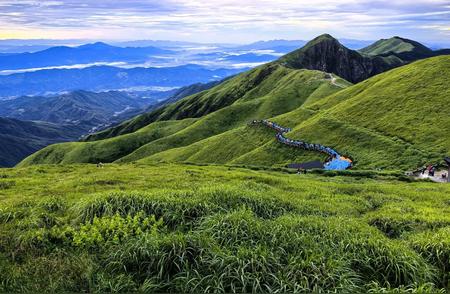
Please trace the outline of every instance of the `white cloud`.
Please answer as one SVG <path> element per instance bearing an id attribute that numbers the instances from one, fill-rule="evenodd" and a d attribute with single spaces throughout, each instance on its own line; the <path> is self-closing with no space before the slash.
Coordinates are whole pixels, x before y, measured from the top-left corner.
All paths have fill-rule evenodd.
<path id="1" fill-rule="evenodd" d="M 0 25 L 20 34 L 38 33 L 42 37 L 98 38 L 111 39 L 180 39 L 194 41 L 213 42 L 217 41 L 226 42 L 238 41 L 243 42 L 275 38 L 308 39 L 320 33 L 327 32 L 343 37 L 362 37 L 372 39 L 388 35 L 422 36 L 431 39 L 441 37 L 439 33 L 450 21 L 450 8 L 449 1 L 437 0 L 415 0 L 414 2 L 402 0 L 277 0 L 177 0 L 159 1 L 137 0 L 118 1 L 112 0 L 94 1 L 84 0 L 44 1 L 15 0 L 0 0 Z"/>

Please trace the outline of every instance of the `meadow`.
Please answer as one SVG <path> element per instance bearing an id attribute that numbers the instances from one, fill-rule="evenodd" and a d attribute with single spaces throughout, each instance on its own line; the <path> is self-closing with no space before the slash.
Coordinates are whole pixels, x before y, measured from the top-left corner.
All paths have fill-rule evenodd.
<path id="1" fill-rule="evenodd" d="M 394 172 L 375 172 L 353 171 L 298 175 L 280 168 L 268 169 L 257 167 L 181 164 L 152 164 L 132 163 L 123 165 L 107 164 L 103 169 L 92 165 L 47 165 L 0 170 L 0 292 L 133 292 L 378 292 L 445 292 L 450 290 L 450 185 L 412 181 Z"/>

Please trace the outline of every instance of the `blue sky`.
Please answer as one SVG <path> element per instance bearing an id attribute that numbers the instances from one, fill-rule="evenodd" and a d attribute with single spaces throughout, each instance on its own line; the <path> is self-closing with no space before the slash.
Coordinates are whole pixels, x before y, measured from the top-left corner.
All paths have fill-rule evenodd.
<path id="1" fill-rule="evenodd" d="M 15 0 L 0 0 L 0 39 L 16 38 L 21 39 L 35 38 L 56 39 L 132 40 L 141 39 L 156 39 L 204 42 L 248 43 L 253 41 L 275 39 L 308 39 L 325 32 L 340 38 L 348 38 L 372 40 L 397 35 L 425 42 L 450 43 L 450 1 L 432 0 L 374 0 L 370 1 L 362 0 L 272 0 L 171 0 L 165 1 L 123 0 L 59 0 L 51 1 Z"/>

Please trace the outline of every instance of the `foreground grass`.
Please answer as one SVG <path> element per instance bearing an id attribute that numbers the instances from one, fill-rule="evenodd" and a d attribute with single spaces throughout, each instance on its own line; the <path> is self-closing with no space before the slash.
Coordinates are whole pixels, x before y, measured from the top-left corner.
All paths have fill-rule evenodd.
<path id="1" fill-rule="evenodd" d="M 405 183 L 385 174 L 377 178 L 361 177 L 374 174 L 357 173 L 352 176 L 298 175 L 272 171 L 261 171 L 224 166 L 164 165 L 107 165 L 103 170 L 91 165 L 57 166 L 43 166 L 5 170 L 0 171 L 0 292 L 20 291 L 35 292 L 49 291 L 94 292 L 122 291 L 175 292 L 301 292 L 353 291 L 394 292 L 420 291 L 425 292 L 449 291 L 450 219 L 450 186 L 424 182 Z"/>

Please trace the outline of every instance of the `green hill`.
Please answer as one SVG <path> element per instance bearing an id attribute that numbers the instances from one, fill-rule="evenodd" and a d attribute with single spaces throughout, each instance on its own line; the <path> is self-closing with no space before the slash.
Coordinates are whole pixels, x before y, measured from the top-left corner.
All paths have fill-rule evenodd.
<path id="1" fill-rule="evenodd" d="M 412 169 L 429 162 L 440 162 L 444 156 L 450 152 L 450 118 L 447 114 L 450 110 L 450 88 L 447 82 L 447 76 L 450 66 L 450 56 L 427 59 L 384 73 L 311 104 L 307 103 L 294 111 L 270 119 L 280 124 L 294 128 L 289 137 L 332 146 L 344 154 L 350 155 L 354 159 L 357 168 Z M 269 131 L 258 131 L 251 127 L 242 127 L 183 148 L 174 149 L 153 155 L 144 161 L 172 161 L 206 162 L 268 165 L 302 159 L 317 159 L 318 155 L 311 152 L 299 151 L 286 147 L 280 147 L 273 139 L 274 133 Z M 245 139 L 258 142 L 257 146 L 251 146 Z M 227 154 L 215 157 L 218 152 Z M 284 160 L 278 160 L 281 155 Z"/>
<path id="2" fill-rule="evenodd" d="M 450 142 L 446 134 L 450 133 L 448 114 L 450 110 L 448 100 L 449 95 L 448 76 L 450 56 L 430 58 L 383 73 L 352 86 L 346 81 L 320 71 L 297 69 L 283 63 L 286 57 L 276 62 L 264 65 L 226 81 L 211 89 L 185 98 L 175 103 L 127 121 L 116 127 L 89 137 L 87 142 L 68 143 L 50 146 L 24 160 L 21 165 L 52 163 L 130 162 L 134 161 L 155 162 L 172 161 L 176 162 L 221 163 L 273 166 L 312 159 L 325 159 L 321 154 L 284 147 L 274 141 L 274 132 L 247 125 L 250 120 L 268 118 L 282 125 L 293 129 L 289 137 L 329 146 L 353 158 L 357 169 L 412 169 L 429 162 L 440 161 L 450 150 Z M 322 36 L 308 44 L 305 51 L 316 43 L 330 42 L 336 44 L 329 36 Z"/>
<path id="3" fill-rule="evenodd" d="M 289 69 L 277 64 L 269 64 L 233 78 L 207 91 L 191 96 L 151 113 L 142 115 L 126 122 L 117 127 L 99 134 L 99 136 L 112 137 L 104 140 L 72 143 L 54 145 L 44 149 L 23 161 L 22 165 L 42 163 L 107 162 L 118 160 L 122 162 L 138 160 L 169 149 L 187 146 L 200 141 L 246 125 L 250 120 L 255 119 L 276 116 L 293 110 L 305 103 L 316 101 L 336 92 L 350 83 L 338 78 L 339 86 L 333 84 L 328 75 L 318 71 L 301 70 Z"/>
<path id="4" fill-rule="evenodd" d="M 410 60 L 412 59 L 414 60 L 433 56 L 434 52 L 430 49 L 423 45 L 418 42 L 396 36 L 392 38 L 388 39 L 382 39 L 369 46 L 358 51 L 368 55 L 385 55 L 394 54 L 404 59 Z"/>
<path id="5" fill-rule="evenodd" d="M 450 65 L 450 57 L 443 56 L 423 60 L 379 75 L 343 90 L 324 78 L 324 74 L 316 71 L 296 70 L 274 64 L 270 74 L 262 79 L 257 77 L 268 68 L 262 67 L 237 77 L 208 91 L 187 98 L 158 112 L 142 116 L 126 123 L 134 127 L 146 119 L 157 121 L 135 132 L 100 141 L 52 145 L 26 159 L 22 164 L 112 161 L 125 162 L 140 160 L 147 162 L 176 161 L 226 163 L 256 165 L 283 165 L 290 162 L 324 158 L 315 153 L 284 147 L 275 142 L 273 132 L 255 127 L 246 126 L 248 121 L 257 118 L 271 118 L 276 122 L 294 129 L 290 137 L 331 146 L 344 154 L 351 155 L 358 168 L 411 169 L 429 162 L 439 161 L 450 149 L 449 133 L 448 102 L 449 90 L 446 73 Z M 246 90 L 241 98 L 229 94 L 256 81 L 260 82 L 254 87 Z M 202 108 L 204 104 L 213 107 L 224 106 L 215 112 L 210 108 Z"/>

